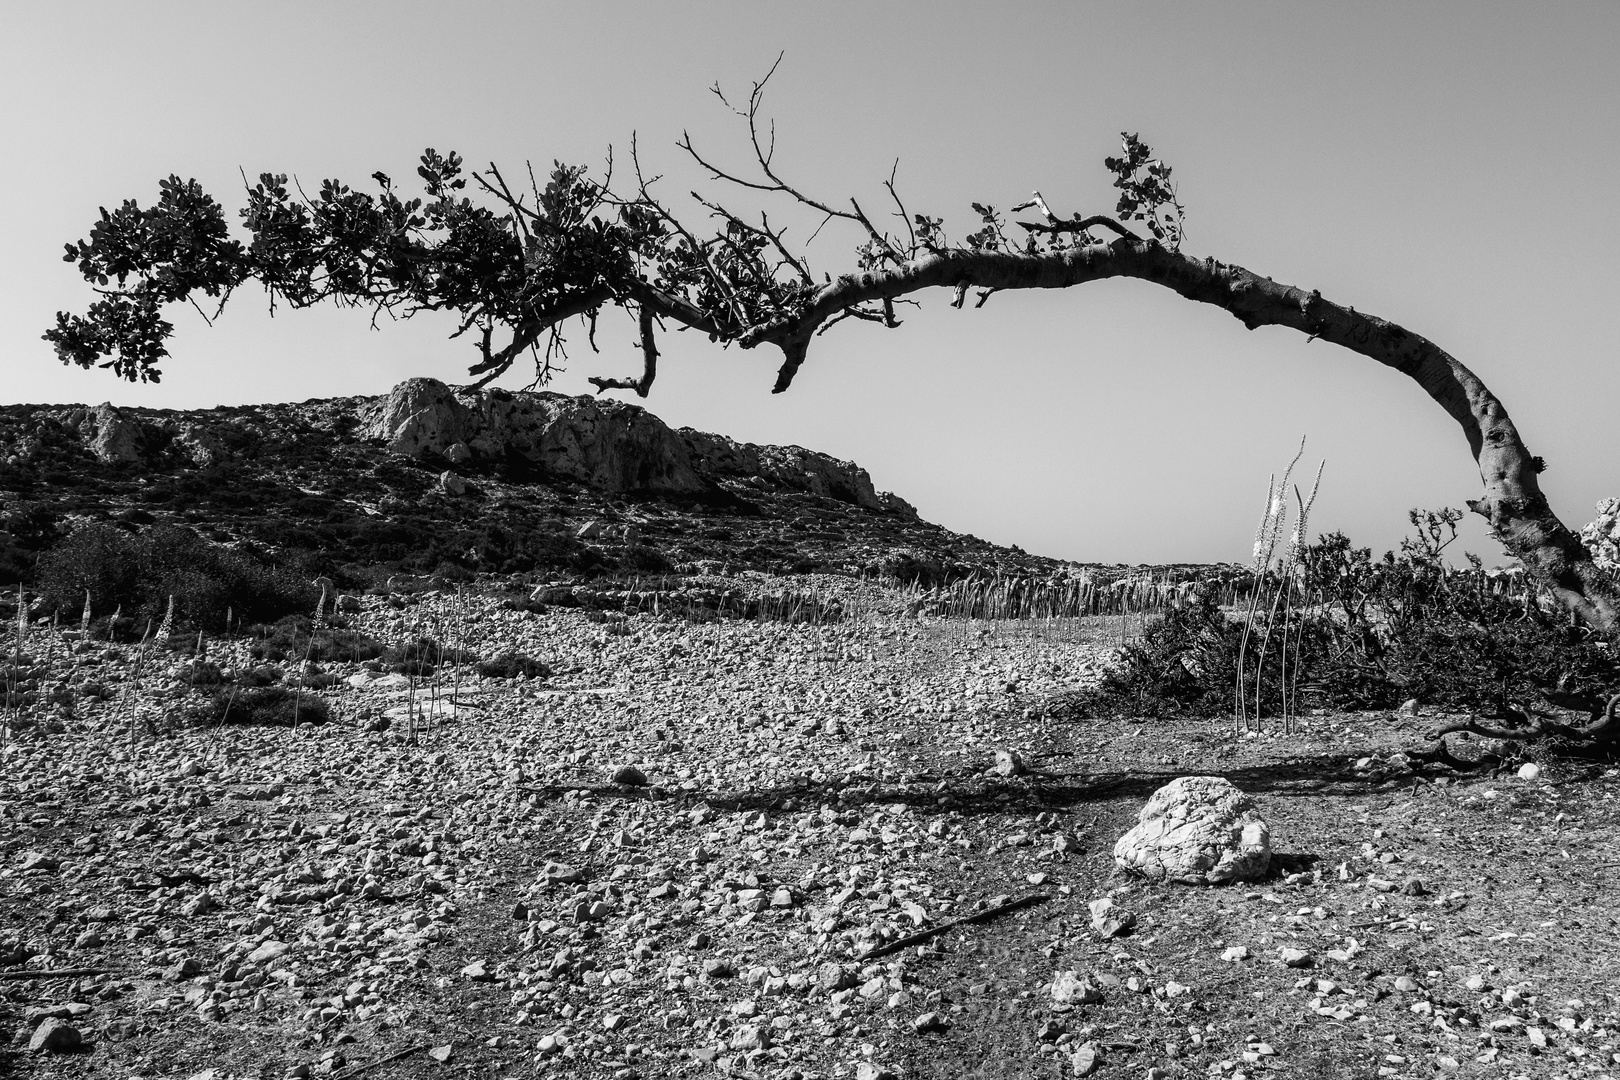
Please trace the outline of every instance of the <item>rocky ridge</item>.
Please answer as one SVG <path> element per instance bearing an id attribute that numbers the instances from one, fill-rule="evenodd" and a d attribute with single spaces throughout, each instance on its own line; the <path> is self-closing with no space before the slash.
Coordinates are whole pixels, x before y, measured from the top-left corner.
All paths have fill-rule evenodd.
<path id="1" fill-rule="evenodd" d="M 100 406 L 11 406 L 0 408 L 0 583 L 26 577 L 36 555 L 88 521 L 115 521 L 136 528 L 155 522 L 181 523 L 220 543 L 245 543 L 343 579 L 372 571 L 522 572 L 539 569 L 578 573 L 829 572 L 907 578 L 1002 572 L 1053 574 L 1063 565 L 929 525 L 900 497 L 878 490 L 861 466 L 798 447 L 759 446 L 689 429 L 672 429 L 646 410 L 619 401 L 543 393 L 455 390 L 434 379 L 411 379 L 384 395 L 181 412 Z"/>

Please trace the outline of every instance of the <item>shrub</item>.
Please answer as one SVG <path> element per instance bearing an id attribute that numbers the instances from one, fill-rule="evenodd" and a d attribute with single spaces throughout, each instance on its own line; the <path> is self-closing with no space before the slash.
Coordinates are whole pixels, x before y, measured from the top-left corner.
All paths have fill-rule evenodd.
<path id="1" fill-rule="evenodd" d="M 507 651 L 490 660 L 480 662 L 475 665 L 475 670 L 480 676 L 498 678 L 548 678 L 554 673 L 548 665 L 523 654 Z"/>
<path id="2" fill-rule="evenodd" d="M 1287 627 L 1288 692 L 1296 706 L 1344 709 L 1391 708 L 1412 697 L 1431 707 L 1503 717 L 1516 708 L 1556 707 L 1597 713 L 1610 693 L 1620 690 L 1620 660 L 1609 643 L 1579 628 L 1532 589 L 1490 577 L 1473 554 L 1462 568 L 1449 566 L 1442 555 L 1454 538 L 1459 511 L 1413 512 L 1408 516 L 1417 533 L 1378 561 L 1339 532 L 1324 536 L 1303 550 L 1296 604 Z M 1150 716 L 1182 713 L 1209 716 L 1231 713 L 1242 629 L 1207 597 L 1201 604 L 1173 611 L 1150 625 L 1141 640 L 1123 649 L 1120 664 L 1097 688 L 1071 699 L 1070 708 L 1092 713 Z M 1253 671 L 1258 653 L 1252 640 L 1246 655 L 1250 695 L 1258 678 L 1260 712 L 1275 713 L 1283 699 L 1283 650 L 1274 637 L 1262 671 Z"/>
<path id="3" fill-rule="evenodd" d="M 476 658 L 469 650 L 443 646 L 433 637 L 422 636 L 401 645 L 388 647 L 379 657 L 388 670 L 399 674 L 432 675 L 440 664 L 464 664 L 473 662 Z"/>
<path id="4" fill-rule="evenodd" d="M 330 718 L 330 708 L 325 700 L 310 693 L 277 686 L 270 687 L 236 688 L 215 693 L 206 705 L 191 712 L 192 717 L 199 722 L 215 724 L 232 723 L 291 726 L 297 723 L 326 723 Z"/>
<path id="5" fill-rule="evenodd" d="M 380 641 L 336 622 L 313 628 L 309 616 L 295 615 L 283 618 L 270 627 L 254 627 L 262 636 L 251 646 L 250 653 L 255 659 L 275 661 L 360 662 L 371 660 L 383 655 L 386 646 Z"/>
<path id="6" fill-rule="evenodd" d="M 241 621 L 269 621 L 295 611 L 313 609 L 319 594 L 314 585 L 288 570 L 274 568 L 241 551 L 210 543 L 190 530 L 178 526 L 155 525 L 138 534 L 104 523 L 83 527 L 40 557 L 37 572 L 38 587 L 47 604 L 69 617 L 78 616 L 88 591 L 93 612 L 120 608 L 138 624 L 146 619 L 162 619 L 172 595 L 178 620 L 215 631 L 224 630 L 228 611 Z"/>

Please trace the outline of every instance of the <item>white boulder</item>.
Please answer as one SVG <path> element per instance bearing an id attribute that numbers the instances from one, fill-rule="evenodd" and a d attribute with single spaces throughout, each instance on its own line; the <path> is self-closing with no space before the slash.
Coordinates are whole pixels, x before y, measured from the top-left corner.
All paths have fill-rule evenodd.
<path id="1" fill-rule="evenodd" d="M 1184 776 L 1155 791 L 1139 815 L 1139 823 L 1118 840 L 1114 853 L 1117 867 L 1157 880 L 1167 879 L 1187 884 L 1214 884 L 1258 878 L 1268 871 L 1271 854 L 1269 829 L 1252 799 L 1221 776 Z"/>

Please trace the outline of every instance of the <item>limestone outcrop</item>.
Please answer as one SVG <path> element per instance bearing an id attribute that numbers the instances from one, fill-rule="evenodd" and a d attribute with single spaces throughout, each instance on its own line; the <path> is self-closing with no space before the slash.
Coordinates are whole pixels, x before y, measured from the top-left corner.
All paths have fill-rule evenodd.
<path id="1" fill-rule="evenodd" d="M 1259 878 L 1269 870 L 1271 850 L 1269 829 L 1252 798 L 1220 776 L 1184 776 L 1155 791 L 1141 811 L 1138 824 L 1121 837 L 1113 851 L 1117 867 L 1157 880 L 1170 880 L 1188 884 L 1215 884 Z"/>
<path id="2" fill-rule="evenodd" d="M 868 473 L 857 464 L 799 447 L 759 446 L 688 428 L 673 430 L 644 408 L 615 400 L 548 393 L 511 393 L 503 390 L 457 391 L 437 380 L 416 377 L 399 384 L 385 397 L 361 406 L 361 436 L 382 440 L 389 450 L 408 456 L 438 456 L 455 463 L 517 455 L 551 475 L 571 479 L 608 492 L 642 491 L 693 495 L 712 488 L 724 478 L 758 486 L 803 491 L 914 520 L 918 514 L 905 500 L 876 490 Z"/>

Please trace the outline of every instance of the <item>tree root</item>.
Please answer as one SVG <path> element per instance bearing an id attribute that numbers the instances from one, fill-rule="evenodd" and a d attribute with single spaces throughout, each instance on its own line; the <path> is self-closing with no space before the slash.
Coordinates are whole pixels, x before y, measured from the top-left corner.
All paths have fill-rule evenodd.
<path id="1" fill-rule="evenodd" d="M 1524 742 L 1554 739 L 1582 749 L 1593 749 L 1614 739 L 1620 728 L 1614 726 L 1614 720 L 1620 712 L 1620 692 L 1609 697 L 1607 703 L 1584 725 L 1566 723 L 1540 711 L 1533 715 L 1529 710 L 1515 706 L 1507 706 L 1501 709 L 1495 719 L 1506 721 L 1504 726 L 1493 725 L 1472 714 L 1463 721 L 1447 724 L 1427 734 L 1427 738 L 1439 744 L 1433 754 L 1451 758 L 1444 744 L 1445 736 L 1456 733 L 1467 733 L 1490 739 Z"/>

